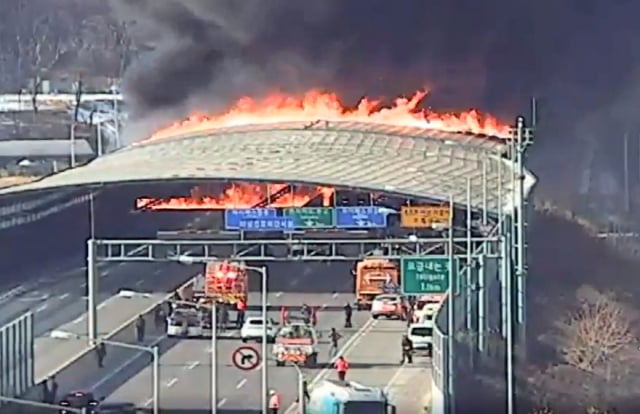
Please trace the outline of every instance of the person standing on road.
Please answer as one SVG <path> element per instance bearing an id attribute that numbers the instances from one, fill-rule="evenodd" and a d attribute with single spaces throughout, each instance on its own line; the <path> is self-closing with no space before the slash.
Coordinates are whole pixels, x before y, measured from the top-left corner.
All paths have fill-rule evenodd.
<path id="1" fill-rule="evenodd" d="M 101 342 L 101 343 L 97 345 L 96 349 L 96 353 L 98 365 L 99 369 L 104 367 L 104 359 L 106 356 L 106 348 L 105 344 Z"/>
<path id="2" fill-rule="evenodd" d="M 56 378 L 54 374 L 50 379 L 50 383 L 49 387 L 50 397 L 51 404 L 55 404 L 55 403 L 57 399 L 57 395 L 59 386 L 56 380 Z"/>
<path id="3" fill-rule="evenodd" d="M 46 379 L 41 382 L 42 394 L 42 402 L 48 404 L 52 404 L 51 397 L 51 393 L 49 387 L 48 379 Z"/>
<path id="4" fill-rule="evenodd" d="M 274 390 L 270 390 L 269 393 L 269 399 L 268 406 L 270 414 L 278 414 L 281 404 L 281 398 L 279 393 Z"/>
<path id="5" fill-rule="evenodd" d="M 343 337 L 336 330 L 335 328 L 331 328 L 331 330 L 329 336 L 330 345 L 329 352 L 329 358 L 333 358 L 337 355 L 339 343 L 337 342 Z"/>
<path id="6" fill-rule="evenodd" d="M 247 307 L 246 303 L 242 300 L 239 300 L 237 304 L 237 313 L 236 324 L 237 328 L 241 328 L 244 323 L 245 317 L 246 307 Z"/>
<path id="7" fill-rule="evenodd" d="M 136 336 L 138 343 L 143 343 L 144 341 L 145 335 L 145 331 L 146 323 L 144 317 L 140 314 L 137 319 L 135 328 L 136 330 Z"/>
<path id="8" fill-rule="evenodd" d="M 402 358 L 400 363 L 402 364 L 406 361 L 408 363 L 412 363 L 413 345 L 411 341 L 408 337 L 407 335 L 403 335 L 401 343 L 402 354 Z"/>
<path id="9" fill-rule="evenodd" d="M 344 307 L 345 319 L 344 327 L 347 328 L 352 328 L 352 316 L 353 310 L 350 304 L 347 302 Z"/>
<path id="10" fill-rule="evenodd" d="M 338 376 L 338 379 L 343 382 L 345 381 L 347 372 L 349 368 L 349 364 L 347 360 L 342 356 L 339 356 L 334 365 L 335 368 Z"/>

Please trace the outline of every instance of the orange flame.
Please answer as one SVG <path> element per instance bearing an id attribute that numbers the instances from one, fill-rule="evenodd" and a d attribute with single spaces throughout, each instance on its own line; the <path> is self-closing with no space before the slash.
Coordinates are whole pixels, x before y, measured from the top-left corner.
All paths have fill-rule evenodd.
<path id="1" fill-rule="evenodd" d="M 300 207 L 304 206 L 317 197 L 322 197 L 323 206 L 331 206 L 331 197 L 335 191 L 332 187 L 292 187 L 289 192 L 284 192 L 287 188 L 287 184 L 277 184 L 259 185 L 240 183 L 231 185 L 223 190 L 220 195 L 201 195 L 201 188 L 195 187 L 191 192 L 191 196 L 177 196 L 164 199 L 149 197 L 140 197 L 136 199 L 136 209 L 159 211 L 164 210 L 183 211 L 188 210 L 195 211 L 233 209 L 247 209 L 265 203 L 259 207 Z"/>
<path id="2" fill-rule="evenodd" d="M 510 127 L 491 116 L 485 116 L 475 109 L 459 113 L 439 113 L 417 108 L 427 95 L 427 91 L 418 91 L 410 98 L 397 98 L 394 105 L 390 107 L 380 107 L 380 101 L 366 98 L 361 99 L 355 108 L 350 109 L 344 106 L 336 94 L 311 90 L 301 98 L 275 94 L 261 100 L 246 97 L 239 99 L 228 111 L 215 115 L 195 114 L 185 120 L 177 122 L 154 133 L 147 141 L 168 138 L 176 135 L 196 133 L 218 128 L 249 125 L 299 121 L 312 122 L 319 120 L 364 122 L 433 129 L 455 132 L 467 132 L 508 138 Z"/>

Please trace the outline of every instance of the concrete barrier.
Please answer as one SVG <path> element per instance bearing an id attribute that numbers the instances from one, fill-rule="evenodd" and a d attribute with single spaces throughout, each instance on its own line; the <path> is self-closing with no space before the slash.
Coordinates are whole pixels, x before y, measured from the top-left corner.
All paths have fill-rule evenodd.
<path id="1" fill-rule="evenodd" d="M 59 392 L 56 398 L 72 390 L 89 390 L 98 386 L 115 373 L 137 358 L 142 358 L 145 352 L 113 346 L 108 346 L 103 368 L 99 368 L 95 347 L 87 347 L 86 351 L 64 364 L 54 375 L 59 386 Z M 156 330 L 153 322 L 156 309 L 165 303 L 172 295 L 172 293 L 163 296 L 142 312 L 134 316 L 111 333 L 103 336 L 104 339 L 111 341 L 132 344 L 138 344 L 136 336 L 135 327 L 139 314 L 144 316 L 146 323 L 146 338 L 145 343 L 139 345 L 150 346 L 158 344 L 166 337 L 164 331 Z M 4 414 L 25 413 L 47 413 L 52 411 L 47 409 L 42 410 L 31 406 L 11 404 L 0 407 L 0 413 Z M 23 400 L 42 401 L 43 393 L 42 384 L 37 384 L 19 398 Z M 194 282 L 194 277 L 180 287 L 188 286 Z"/>

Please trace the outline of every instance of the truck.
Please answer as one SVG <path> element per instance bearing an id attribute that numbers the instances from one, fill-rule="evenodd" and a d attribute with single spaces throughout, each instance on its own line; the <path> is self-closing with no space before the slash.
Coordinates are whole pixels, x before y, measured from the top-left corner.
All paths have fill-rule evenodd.
<path id="1" fill-rule="evenodd" d="M 399 293 L 400 274 L 399 267 L 395 262 L 385 259 L 380 259 L 368 258 L 358 262 L 356 266 L 355 275 L 355 284 L 356 306 L 357 310 L 370 309 L 374 298 L 379 295 L 385 293 Z"/>
<path id="2" fill-rule="evenodd" d="M 396 414 L 396 407 L 390 403 L 388 397 L 382 388 L 374 387 L 370 387 L 353 381 L 343 382 L 335 380 L 326 379 L 319 383 L 310 390 L 310 398 L 306 405 L 305 414 Z"/>
<path id="3" fill-rule="evenodd" d="M 200 290 L 194 293 L 200 299 L 200 303 L 215 301 L 222 304 L 235 305 L 239 302 L 247 303 L 248 293 L 248 274 L 243 262 L 227 261 L 216 261 L 207 263 L 205 267 L 204 278 L 204 283 Z"/>
<path id="4" fill-rule="evenodd" d="M 273 348 L 274 357 L 277 366 L 283 366 L 287 363 L 295 364 L 299 366 L 316 367 L 318 360 L 318 338 L 316 330 L 311 326 L 304 323 L 295 322 L 282 327 L 279 331 L 275 339 L 275 344 Z"/>

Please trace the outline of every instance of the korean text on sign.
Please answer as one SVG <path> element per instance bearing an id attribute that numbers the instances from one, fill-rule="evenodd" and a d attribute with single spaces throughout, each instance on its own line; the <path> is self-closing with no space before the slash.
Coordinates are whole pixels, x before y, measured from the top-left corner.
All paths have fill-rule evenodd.
<path id="1" fill-rule="evenodd" d="M 449 225 L 451 218 L 451 209 L 447 206 L 403 206 L 401 210 L 401 224 L 403 227 L 418 228 L 430 227 L 434 225 Z"/>

